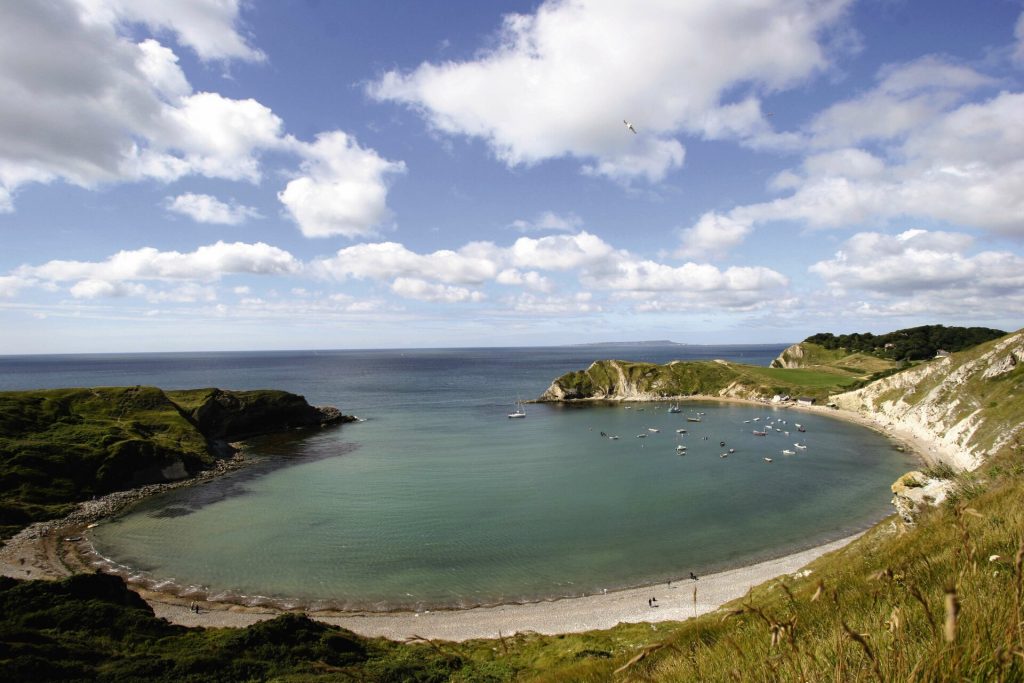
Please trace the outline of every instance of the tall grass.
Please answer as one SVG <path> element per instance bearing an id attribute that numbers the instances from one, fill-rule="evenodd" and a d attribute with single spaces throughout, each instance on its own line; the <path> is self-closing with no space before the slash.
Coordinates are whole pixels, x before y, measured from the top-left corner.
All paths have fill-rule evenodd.
<path id="1" fill-rule="evenodd" d="M 687 681 L 940 681 L 945 680 L 1024 681 L 1024 527 L 1024 477 L 1006 464 L 1022 459 L 1019 444 L 997 456 L 980 476 L 986 486 L 967 503 L 962 500 L 927 512 L 912 528 L 897 520 L 885 521 L 852 545 L 812 563 L 810 574 L 784 577 L 761 586 L 719 612 L 681 624 L 642 657 L 620 656 L 605 662 L 590 661 L 536 677 L 548 681 L 654 680 Z"/>

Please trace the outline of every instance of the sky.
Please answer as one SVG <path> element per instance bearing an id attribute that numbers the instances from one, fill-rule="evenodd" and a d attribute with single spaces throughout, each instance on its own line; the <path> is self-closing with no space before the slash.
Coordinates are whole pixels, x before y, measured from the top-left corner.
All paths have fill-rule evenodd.
<path id="1" fill-rule="evenodd" d="M 1020 0 L 596 0 L 403 2 L 396 0 L 8 0 L 0 7 L 0 354 L 548 345 L 663 339 L 692 344 L 796 342 L 816 332 L 885 332 L 921 324 L 978 325 L 1016 331 L 1024 325 L 1024 3 Z"/>

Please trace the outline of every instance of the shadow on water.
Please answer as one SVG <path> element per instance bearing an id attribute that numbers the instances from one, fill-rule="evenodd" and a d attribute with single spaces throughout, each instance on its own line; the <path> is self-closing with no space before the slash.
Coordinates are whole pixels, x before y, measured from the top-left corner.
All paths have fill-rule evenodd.
<path id="1" fill-rule="evenodd" d="M 317 432 L 312 434 L 280 434 L 248 440 L 246 452 L 251 461 L 244 467 L 197 486 L 190 486 L 145 500 L 123 514 L 143 512 L 152 518 L 172 518 L 185 517 L 227 499 L 241 497 L 252 493 L 247 484 L 270 473 L 289 467 L 307 464 L 352 453 L 360 447 L 354 442 L 339 442 L 329 437 L 331 433 Z"/>

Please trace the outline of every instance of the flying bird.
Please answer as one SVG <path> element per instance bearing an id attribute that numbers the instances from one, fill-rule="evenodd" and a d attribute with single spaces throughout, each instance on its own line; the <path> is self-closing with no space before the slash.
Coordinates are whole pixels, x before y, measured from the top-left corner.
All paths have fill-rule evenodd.
<path id="1" fill-rule="evenodd" d="M 633 125 L 631 123 L 624 119 L 623 122 L 624 123 L 626 128 L 634 134 L 638 133 L 637 132 Z"/>

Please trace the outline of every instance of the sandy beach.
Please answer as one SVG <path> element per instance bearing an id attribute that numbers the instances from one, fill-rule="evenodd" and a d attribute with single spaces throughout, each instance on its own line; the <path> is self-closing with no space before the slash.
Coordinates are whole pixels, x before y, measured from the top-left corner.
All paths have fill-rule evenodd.
<path id="1" fill-rule="evenodd" d="M 309 615 L 326 623 L 341 626 L 362 635 L 400 640 L 416 637 L 456 641 L 504 636 L 526 631 L 553 634 L 611 628 L 619 623 L 679 621 L 713 611 L 728 602 L 741 597 L 753 586 L 800 569 L 823 554 L 844 548 L 861 534 L 857 534 L 783 557 L 704 576 L 645 587 L 614 591 L 596 595 L 530 603 L 479 607 L 470 609 L 411 612 L 314 612 Z M 77 571 L 92 570 L 75 551 L 76 544 L 64 539 L 75 538 L 88 523 L 112 514 L 109 506 L 91 504 L 97 513 L 31 527 L 6 543 L 0 551 L 0 574 L 23 579 L 57 579 Z M 267 607 L 248 607 L 223 603 L 202 603 L 199 615 L 190 610 L 191 599 L 137 588 L 158 616 L 184 626 L 243 627 L 275 616 L 281 612 Z M 788 409 L 820 413 L 839 419 L 853 421 L 902 442 L 904 447 L 925 459 L 930 444 L 910 434 L 896 434 L 861 415 L 847 411 L 813 407 L 784 406 Z M 728 401 L 779 407 L 738 399 L 724 399 Z M 722 399 L 708 397 L 702 400 L 718 401 Z"/>

